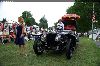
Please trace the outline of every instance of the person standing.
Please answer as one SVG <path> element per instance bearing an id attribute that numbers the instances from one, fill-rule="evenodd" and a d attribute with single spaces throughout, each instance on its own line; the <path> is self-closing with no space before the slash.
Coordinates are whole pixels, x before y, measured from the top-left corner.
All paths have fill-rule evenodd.
<path id="1" fill-rule="evenodd" d="M 24 19 L 22 17 L 18 17 L 18 20 L 19 24 L 16 28 L 16 35 L 15 44 L 18 45 L 19 45 L 19 51 L 21 55 L 27 55 L 25 52 L 26 48 L 25 50 L 25 44 L 24 35 L 25 31 L 24 33 L 25 29 L 23 28 L 25 27 L 24 23 Z"/>

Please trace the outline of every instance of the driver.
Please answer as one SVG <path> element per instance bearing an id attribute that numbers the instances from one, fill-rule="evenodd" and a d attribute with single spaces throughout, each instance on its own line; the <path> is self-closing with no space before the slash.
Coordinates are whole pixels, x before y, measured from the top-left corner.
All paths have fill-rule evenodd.
<path id="1" fill-rule="evenodd" d="M 60 30 L 64 30 L 64 23 L 63 25 L 61 18 L 59 21 L 58 19 L 57 29 Z"/>

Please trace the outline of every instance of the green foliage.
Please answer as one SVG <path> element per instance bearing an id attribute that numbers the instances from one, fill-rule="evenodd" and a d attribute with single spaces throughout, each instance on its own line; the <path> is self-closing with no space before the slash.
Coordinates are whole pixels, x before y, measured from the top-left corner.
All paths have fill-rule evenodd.
<path id="1" fill-rule="evenodd" d="M 31 13 L 29 12 L 31 11 L 25 11 L 22 13 L 22 17 L 23 17 L 25 22 L 27 26 L 38 25 L 38 23 L 36 23 L 34 18 L 33 18 Z"/>
<path id="2" fill-rule="evenodd" d="M 42 28 L 43 26 L 44 29 L 48 28 L 48 23 L 46 22 L 48 22 L 46 18 L 45 17 L 44 15 L 40 20 L 39 27 Z"/>
<path id="3" fill-rule="evenodd" d="M 55 29 L 57 27 L 57 23 L 59 22 L 55 22 L 54 25 Z"/>
<path id="4" fill-rule="evenodd" d="M 90 30 L 91 30 L 92 22 L 93 6 L 93 2 L 75 2 L 73 6 L 70 7 L 67 11 L 67 13 L 75 13 L 79 15 L 80 15 L 80 20 L 79 18 L 78 22 L 80 26 L 80 30 L 77 31 L 82 32 L 86 32 Z M 94 2 L 95 6 L 94 4 L 94 9 L 97 22 L 98 20 L 98 25 L 95 27 L 99 27 L 100 25 L 100 21 L 99 23 L 100 19 L 100 7 L 97 6 L 100 6 L 99 3 L 100 5 L 100 3 L 96 2 Z"/>
<path id="5" fill-rule="evenodd" d="M 0 22 L 4 23 L 7 22 L 6 18 L 2 18 L 4 19 Z"/>
<path id="6" fill-rule="evenodd" d="M 75 0 L 75 2 L 99 2 L 99 0 Z"/>

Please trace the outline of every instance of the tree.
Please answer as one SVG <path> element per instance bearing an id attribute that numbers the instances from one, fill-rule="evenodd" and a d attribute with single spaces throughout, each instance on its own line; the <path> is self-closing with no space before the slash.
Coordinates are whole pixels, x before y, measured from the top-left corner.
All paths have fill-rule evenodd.
<path id="1" fill-rule="evenodd" d="M 74 0 L 77 2 L 100 2 L 97 0 Z"/>
<path id="2" fill-rule="evenodd" d="M 48 23 L 46 22 L 48 22 L 46 18 L 45 17 L 44 15 L 39 21 L 40 21 L 39 26 L 41 29 L 43 26 L 44 29 L 48 28 Z"/>
<path id="3" fill-rule="evenodd" d="M 80 30 L 77 31 L 82 32 L 86 32 L 92 29 L 92 22 L 93 8 L 93 2 L 75 2 L 73 6 L 69 8 L 66 12 L 69 13 L 75 13 L 79 15 L 80 15 L 81 18 L 78 20 L 78 22 L 80 26 Z M 99 27 L 100 25 L 100 21 L 99 23 L 100 19 L 100 7 L 98 7 L 100 3 L 96 2 L 95 3 L 95 7 L 94 7 L 96 19 L 98 22 L 98 26 L 95 27 Z M 81 1 L 82 0 L 80 0 L 80 1 Z"/>
<path id="4" fill-rule="evenodd" d="M 33 19 L 32 15 L 30 11 L 24 11 L 23 13 L 22 11 L 22 16 L 27 26 L 36 25 L 38 25 L 38 23 L 36 23 L 34 17 Z"/>
<path id="5" fill-rule="evenodd" d="M 4 23 L 7 22 L 6 18 L 2 18 L 4 19 L 0 22 Z"/>
<path id="6" fill-rule="evenodd" d="M 55 22 L 54 25 L 55 29 L 57 27 L 57 23 L 59 22 Z"/>

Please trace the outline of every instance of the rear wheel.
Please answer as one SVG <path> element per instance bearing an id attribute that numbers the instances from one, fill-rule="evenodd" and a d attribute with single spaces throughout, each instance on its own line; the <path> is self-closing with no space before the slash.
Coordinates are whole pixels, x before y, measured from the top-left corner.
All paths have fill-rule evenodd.
<path id="1" fill-rule="evenodd" d="M 72 41 L 70 38 L 68 42 L 66 49 L 67 47 L 66 52 L 67 59 L 71 59 L 73 50 Z"/>
<path id="2" fill-rule="evenodd" d="M 34 43 L 33 48 L 36 55 L 41 55 L 43 53 L 43 49 L 41 41 L 34 41 Z"/>
<path id="3" fill-rule="evenodd" d="M 73 46 L 73 52 L 76 48 L 76 39 L 77 38 L 73 37 L 75 39 L 72 39 L 72 42 L 71 42 Z"/>

